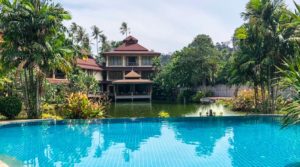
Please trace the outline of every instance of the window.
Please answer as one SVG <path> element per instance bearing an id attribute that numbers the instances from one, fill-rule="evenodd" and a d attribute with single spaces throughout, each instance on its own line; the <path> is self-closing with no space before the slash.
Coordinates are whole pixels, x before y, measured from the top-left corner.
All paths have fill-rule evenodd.
<path id="1" fill-rule="evenodd" d="M 127 58 L 128 62 L 127 60 L 127 66 L 137 66 L 138 65 L 137 61 L 137 57 L 129 57 Z"/>
<path id="2" fill-rule="evenodd" d="M 109 65 L 112 66 L 122 66 L 122 57 L 118 56 L 112 56 L 110 57 L 109 58 Z"/>
<path id="3" fill-rule="evenodd" d="M 148 56 L 144 56 L 146 57 L 142 57 L 142 65 L 152 65 L 152 57 Z"/>
<path id="4" fill-rule="evenodd" d="M 114 80 L 123 79 L 123 72 L 121 71 L 113 71 L 109 72 L 109 78 L 110 80 Z"/>
<path id="5" fill-rule="evenodd" d="M 65 73 L 59 70 L 56 70 L 55 73 L 55 78 L 58 79 L 65 79 Z"/>

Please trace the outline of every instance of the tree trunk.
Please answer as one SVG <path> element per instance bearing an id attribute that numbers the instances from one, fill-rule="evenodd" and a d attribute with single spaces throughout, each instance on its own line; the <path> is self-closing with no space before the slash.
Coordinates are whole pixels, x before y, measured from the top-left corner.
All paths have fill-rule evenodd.
<path id="1" fill-rule="evenodd" d="M 258 109 L 258 88 L 256 83 L 254 83 L 254 103 L 255 109 Z"/>
<path id="2" fill-rule="evenodd" d="M 27 114 L 28 118 L 32 119 L 40 117 L 39 116 L 39 107 L 40 103 L 39 92 L 39 80 L 37 76 L 35 75 L 32 67 L 27 68 L 29 69 L 25 69 L 24 75 L 25 77 L 25 83 L 24 88 L 25 86 L 24 92 L 27 103 L 27 107 L 26 105 L 27 110 Z M 28 75 L 27 73 L 28 70 Z"/>

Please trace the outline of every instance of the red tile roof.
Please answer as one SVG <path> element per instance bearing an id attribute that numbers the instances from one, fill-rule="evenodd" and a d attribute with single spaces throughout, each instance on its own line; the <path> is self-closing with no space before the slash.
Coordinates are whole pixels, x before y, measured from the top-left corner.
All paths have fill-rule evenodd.
<path id="1" fill-rule="evenodd" d="M 105 54 L 107 55 L 116 54 L 139 54 L 146 55 L 144 54 L 151 55 L 160 55 L 160 53 L 152 51 L 150 51 L 146 48 L 138 44 L 138 40 L 134 37 L 132 36 L 128 36 L 127 38 L 123 40 L 123 44 L 121 45 L 117 48 L 110 52 L 106 52 Z"/>
<path id="2" fill-rule="evenodd" d="M 130 44 L 127 43 L 123 43 L 123 44 L 114 50 L 115 51 L 147 51 L 149 50 L 144 47 L 136 43 L 134 44 L 130 43 Z"/>
<path id="3" fill-rule="evenodd" d="M 93 58 L 88 58 L 86 59 L 77 59 L 77 66 L 83 69 L 92 70 L 98 71 L 102 71 L 102 68 L 97 64 L 95 59 Z"/>
<path id="4" fill-rule="evenodd" d="M 140 55 L 144 56 L 142 55 L 147 56 L 145 55 L 149 56 L 151 55 L 154 56 L 159 56 L 160 54 L 159 52 L 147 51 L 114 51 L 110 52 L 103 53 L 106 55 L 121 55 L 119 54 L 127 55 L 136 54 Z"/>

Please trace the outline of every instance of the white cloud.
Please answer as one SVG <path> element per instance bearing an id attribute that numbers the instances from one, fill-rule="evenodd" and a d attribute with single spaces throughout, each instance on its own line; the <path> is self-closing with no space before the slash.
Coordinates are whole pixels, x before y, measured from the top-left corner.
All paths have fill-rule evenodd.
<path id="1" fill-rule="evenodd" d="M 207 34 L 211 36 L 214 42 L 230 41 L 235 28 L 242 24 L 243 20 L 240 18 L 240 14 L 243 10 L 248 0 L 228 0 L 224 1 L 216 0 L 153 0 L 149 1 L 131 0 L 115 0 L 111 1 L 103 0 L 61 0 L 60 3 L 62 3 L 66 10 L 70 11 L 73 17 L 73 21 L 84 27 L 89 31 L 92 25 L 97 25 L 103 30 L 110 40 L 122 40 L 124 37 L 120 34 L 119 29 L 121 22 L 126 21 L 131 29 L 132 35 L 138 38 L 140 43 L 149 49 L 165 53 L 171 52 L 180 49 L 190 43 L 197 34 Z M 286 3 L 293 7 L 292 0 L 288 0 Z"/>

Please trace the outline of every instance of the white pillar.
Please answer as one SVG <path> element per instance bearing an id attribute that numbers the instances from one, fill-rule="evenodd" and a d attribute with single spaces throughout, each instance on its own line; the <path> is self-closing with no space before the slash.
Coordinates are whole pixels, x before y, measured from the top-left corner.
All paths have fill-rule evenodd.
<path id="1" fill-rule="evenodd" d="M 126 65 L 126 57 L 124 56 L 122 56 L 123 67 L 127 66 Z"/>
<path id="2" fill-rule="evenodd" d="M 142 56 L 138 56 L 139 64 L 138 66 L 142 66 Z"/>

